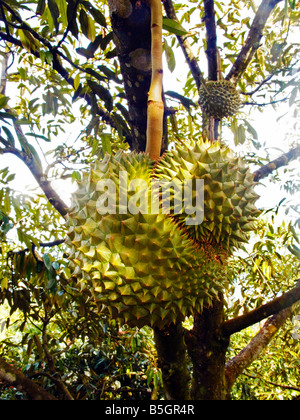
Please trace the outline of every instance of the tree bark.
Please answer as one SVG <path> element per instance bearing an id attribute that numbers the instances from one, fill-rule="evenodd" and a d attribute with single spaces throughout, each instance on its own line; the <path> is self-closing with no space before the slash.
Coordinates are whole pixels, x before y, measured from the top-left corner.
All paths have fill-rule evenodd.
<path id="1" fill-rule="evenodd" d="M 39 386 L 33 381 L 26 377 L 23 373 L 0 358 L 0 379 L 15 387 L 19 390 L 23 392 L 28 395 L 31 400 L 58 400 L 54 396 L 49 393 Z"/>
<path id="2" fill-rule="evenodd" d="M 151 15 L 149 7 L 145 1 L 131 0 L 121 0 L 117 2 L 113 0 L 108 0 L 111 20 L 114 36 L 114 40 L 116 47 L 120 64 L 121 72 L 123 77 L 126 96 L 128 103 L 130 121 L 129 122 L 132 134 L 131 145 L 132 150 L 145 151 L 146 143 L 147 115 L 148 92 L 151 84 Z"/>
<path id="3" fill-rule="evenodd" d="M 297 147 L 282 155 L 276 159 L 263 166 L 254 172 L 254 180 L 257 182 L 271 174 L 273 172 L 281 167 L 288 165 L 288 163 L 300 157 L 300 146 L 297 146 Z"/>
<path id="4" fill-rule="evenodd" d="M 227 388 L 229 392 L 237 378 L 254 360 L 256 360 L 261 353 L 267 346 L 270 342 L 274 336 L 282 326 L 293 312 L 293 307 L 289 307 L 268 319 L 261 330 L 259 332 L 247 346 L 235 357 L 228 362 L 226 366 L 226 372 Z"/>
<path id="5" fill-rule="evenodd" d="M 225 356 L 229 344 L 229 340 L 226 336 L 222 335 L 221 326 L 224 321 L 224 305 L 223 298 L 221 295 L 219 300 L 216 299 L 212 307 L 204 309 L 202 314 L 196 314 L 194 320 L 194 327 L 192 331 L 186 334 L 186 341 L 189 355 L 193 365 L 193 376 L 191 392 L 192 399 L 197 400 L 225 400 L 227 396 L 226 388 L 225 367 Z"/>
<path id="6" fill-rule="evenodd" d="M 186 346 L 184 340 L 183 328 L 180 322 L 177 324 L 172 324 L 168 327 L 161 330 L 157 329 L 154 330 L 156 347 L 160 366 L 162 372 L 164 392 L 166 400 L 190 400 L 189 387 L 190 376 L 187 367 L 187 361 Z"/>
<path id="7" fill-rule="evenodd" d="M 276 5 L 283 0 L 263 0 L 260 5 L 257 12 L 250 29 L 247 39 L 231 69 L 226 77 L 227 80 L 231 80 L 233 83 L 237 83 L 245 71 L 247 67 L 251 61 L 257 49 L 259 48 L 261 39 L 263 35 L 263 31 L 268 20 L 272 12 Z"/>
<path id="8" fill-rule="evenodd" d="M 206 29 L 206 33 L 207 45 L 206 52 L 208 63 L 208 79 L 214 81 L 218 79 L 218 69 L 217 46 L 217 37 L 216 26 L 215 13 L 214 0 L 204 0 L 204 10 L 205 14 L 203 20 L 205 23 Z"/>
<path id="9" fill-rule="evenodd" d="M 240 331 L 261 321 L 266 318 L 292 306 L 294 304 L 300 300 L 300 281 L 299 279 L 296 285 L 292 290 L 285 293 L 281 296 L 262 306 L 254 310 L 230 320 L 226 321 L 222 326 L 222 330 L 224 334 L 228 336 Z"/>

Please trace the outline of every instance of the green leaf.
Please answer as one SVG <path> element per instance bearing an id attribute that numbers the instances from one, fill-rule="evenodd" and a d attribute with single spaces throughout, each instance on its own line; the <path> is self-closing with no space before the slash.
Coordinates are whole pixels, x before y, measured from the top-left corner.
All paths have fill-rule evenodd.
<path id="1" fill-rule="evenodd" d="M 300 259 L 300 249 L 295 245 L 288 245 L 287 247 L 290 252 L 299 259 Z"/>
<path id="2" fill-rule="evenodd" d="M 30 137 L 34 137 L 36 139 L 41 139 L 47 142 L 51 142 L 51 140 L 47 137 L 42 135 L 38 135 L 33 133 L 28 133 L 24 134 L 28 137 L 28 136 Z"/>
<path id="3" fill-rule="evenodd" d="M 43 260 L 46 268 L 49 270 L 51 270 L 52 267 L 51 260 L 48 254 L 44 254 L 43 256 Z"/>
<path id="4" fill-rule="evenodd" d="M 81 2 L 84 6 L 89 12 L 93 17 L 95 21 L 96 22 L 102 26 L 105 27 L 107 26 L 105 16 L 101 13 L 99 9 L 95 8 L 89 1 L 83 1 Z"/>
<path id="5" fill-rule="evenodd" d="M 105 105 L 108 111 L 111 111 L 113 108 L 113 99 L 108 89 L 106 89 L 101 85 L 93 81 L 89 80 L 87 82 L 89 86 L 96 95 L 105 102 Z"/>
<path id="6" fill-rule="evenodd" d="M 291 107 L 293 105 L 298 94 L 298 87 L 296 87 L 292 90 L 291 95 L 289 99 L 289 106 Z"/>
<path id="7" fill-rule="evenodd" d="M 6 96 L 2 95 L 0 95 L 0 110 L 1 108 L 5 108 L 5 107 L 7 104 L 10 98 Z"/>
<path id="8" fill-rule="evenodd" d="M 79 29 L 78 31 L 78 26 L 76 21 L 77 13 L 77 3 L 73 0 L 71 0 L 68 2 L 67 11 L 68 27 L 73 36 L 77 39 L 78 39 Z"/>
<path id="9" fill-rule="evenodd" d="M 14 137 L 10 131 L 9 129 L 4 126 L 2 128 L 5 133 L 7 137 L 7 139 L 10 145 L 13 147 L 15 146 L 15 141 Z"/>
<path id="10" fill-rule="evenodd" d="M 190 99 L 173 91 L 168 91 L 164 93 L 166 94 L 165 95 L 169 96 L 180 101 L 183 106 L 190 112 L 190 108 L 191 106 L 196 107 L 197 105 Z"/>
<path id="11" fill-rule="evenodd" d="M 252 135 L 255 140 L 258 140 L 258 134 L 254 127 L 246 120 L 245 119 L 243 120 L 249 133 Z"/>
<path id="12" fill-rule="evenodd" d="M 163 29 L 167 30 L 169 32 L 179 36 L 183 36 L 188 34 L 188 31 L 185 30 L 180 23 L 174 20 L 164 17 L 163 20 Z"/>
<path id="13" fill-rule="evenodd" d="M 112 136 L 109 134 L 102 134 L 101 139 L 103 153 L 106 154 L 106 153 L 111 154 L 111 144 Z"/>
<path id="14" fill-rule="evenodd" d="M 60 16 L 63 24 L 66 28 L 68 24 L 67 13 L 67 5 L 66 0 L 57 0 L 57 4 L 60 12 Z"/>
<path id="15" fill-rule="evenodd" d="M 171 73 L 172 72 L 175 70 L 176 65 L 176 61 L 173 49 L 169 46 L 166 40 L 164 42 L 164 49 L 166 56 L 168 68 L 169 69 Z"/>
<path id="16" fill-rule="evenodd" d="M 89 16 L 87 14 L 84 9 L 81 9 L 80 11 L 79 20 L 82 32 L 91 42 L 95 41 L 96 35 L 95 25 L 93 19 Z"/>
<path id="17" fill-rule="evenodd" d="M 45 10 L 46 4 L 46 0 L 39 0 L 37 5 L 36 14 L 42 16 Z"/>
<path id="18" fill-rule="evenodd" d="M 48 6 L 53 20 L 54 26 L 57 33 L 59 30 L 59 22 L 58 20 L 60 16 L 60 11 L 57 4 L 55 0 L 48 0 Z"/>
<path id="19" fill-rule="evenodd" d="M 292 10 L 294 10 L 296 6 L 296 0 L 289 0 L 289 3 Z"/>
<path id="20" fill-rule="evenodd" d="M 89 49 L 84 48 L 80 47 L 76 49 L 76 52 L 81 55 L 87 59 L 93 58 L 94 56 L 94 52 L 89 50 Z"/>
<path id="21" fill-rule="evenodd" d="M 80 74 L 78 73 L 75 78 L 74 81 L 74 89 L 77 90 L 79 88 L 80 84 Z"/>
<path id="22" fill-rule="evenodd" d="M 33 158 L 33 159 L 37 165 L 41 168 L 42 168 L 42 164 L 38 154 L 34 147 L 30 144 L 28 142 L 28 147 Z"/>
<path id="23" fill-rule="evenodd" d="M 101 72 L 105 74 L 109 80 L 113 80 L 115 83 L 122 84 L 123 82 L 116 76 L 115 72 L 110 69 L 104 65 L 102 65 L 98 66 L 98 68 Z"/>

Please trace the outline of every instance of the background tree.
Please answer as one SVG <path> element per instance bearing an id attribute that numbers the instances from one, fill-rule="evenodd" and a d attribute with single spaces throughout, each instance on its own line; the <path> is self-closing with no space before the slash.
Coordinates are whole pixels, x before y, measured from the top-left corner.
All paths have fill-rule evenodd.
<path id="1" fill-rule="evenodd" d="M 296 221 L 278 225 L 274 218 L 261 222 L 252 250 L 248 247 L 231 260 L 231 288 L 210 307 L 195 315 L 193 321 L 183 327 L 180 323 L 154 332 L 155 344 L 150 329 L 136 330 L 123 329 L 96 311 L 93 302 L 77 290 L 69 269 L 63 242 L 65 236 L 64 219 L 69 205 L 57 192 L 55 179 L 79 179 L 90 163 L 120 149 L 144 151 L 146 146 L 147 106 L 151 77 L 151 31 L 149 2 L 137 0 L 108 1 L 40 0 L 32 3 L 0 0 L 2 74 L 0 103 L 2 163 L 11 154 L 28 168 L 41 189 L 30 196 L 14 191 L 11 186 L 14 176 L 6 165 L 1 171 L 0 213 L 1 257 L 1 300 L 8 305 L 8 317 L 2 328 L 17 323 L 26 355 L 11 349 L 12 340 L 5 338 L 1 345 L 0 379 L 15 386 L 33 399 L 114 398 L 117 394 L 122 397 L 155 398 L 159 396 L 159 385 L 163 377 L 165 398 L 226 399 L 231 391 L 240 398 L 262 396 L 267 383 L 261 384 L 257 392 L 257 382 L 267 379 L 247 371 L 247 386 L 238 378 L 254 363 L 263 368 L 259 358 L 275 335 L 291 317 L 300 298 L 298 235 L 299 206 L 292 202 L 288 209 L 296 214 Z M 296 168 L 290 163 L 300 155 L 297 138 L 290 135 L 275 158 L 269 156 L 249 118 L 249 109 L 267 109 L 268 104 L 288 103 L 296 126 L 299 107 L 299 46 L 292 40 L 299 23 L 299 3 L 293 0 L 264 0 L 259 4 L 252 2 L 191 1 L 183 3 L 164 0 L 164 49 L 169 69 L 173 71 L 176 64 L 175 48 L 180 45 L 188 65 L 181 92 L 164 91 L 165 106 L 163 148 L 188 136 L 218 138 L 242 151 L 249 164 L 253 164 L 257 182 L 271 174 L 278 183 L 285 177 L 276 170 L 283 166 L 290 176 L 285 185 L 289 192 L 298 191 Z M 235 117 L 220 121 L 203 115 L 198 105 L 199 91 L 205 80 L 217 80 L 223 78 L 236 84 L 244 99 L 242 111 Z M 271 375 L 269 382 L 288 387 L 289 397 L 300 390 L 296 378 L 298 341 L 294 351 L 294 366 L 284 367 L 285 375 Z M 253 338 L 240 332 L 267 318 Z M 24 373 L 7 363 L 12 358 L 22 364 Z M 286 353 L 291 352 L 287 329 L 284 336 Z M 158 355 L 159 364 L 153 355 L 155 345 Z"/>

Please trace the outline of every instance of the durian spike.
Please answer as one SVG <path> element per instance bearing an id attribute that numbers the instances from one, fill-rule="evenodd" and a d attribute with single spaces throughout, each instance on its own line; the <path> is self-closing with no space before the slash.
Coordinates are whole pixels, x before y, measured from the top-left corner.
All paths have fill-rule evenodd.
<path id="1" fill-rule="evenodd" d="M 161 0 L 150 0 L 151 16 L 151 47 L 152 69 L 152 77 L 148 100 L 147 123 L 147 137 L 146 152 L 152 160 L 158 160 L 161 153 L 161 149 L 163 133 L 163 122 L 164 106 L 162 98 L 163 67 L 162 62 L 162 9 Z"/>

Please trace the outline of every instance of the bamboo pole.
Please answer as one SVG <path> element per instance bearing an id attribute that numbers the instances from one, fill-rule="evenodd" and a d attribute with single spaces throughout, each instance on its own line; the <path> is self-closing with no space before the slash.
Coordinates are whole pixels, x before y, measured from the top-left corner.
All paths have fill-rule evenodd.
<path id="1" fill-rule="evenodd" d="M 162 62 L 162 9 L 161 0 L 150 0 L 151 16 L 151 46 L 152 68 L 152 77 L 151 84 L 148 96 L 147 125 L 147 138 L 146 151 L 151 159 L 156 160 L 160 158 L 161 150 L 163 131 L 163 124 L 164 106 L 162 98 L 163 67 Z"/>

